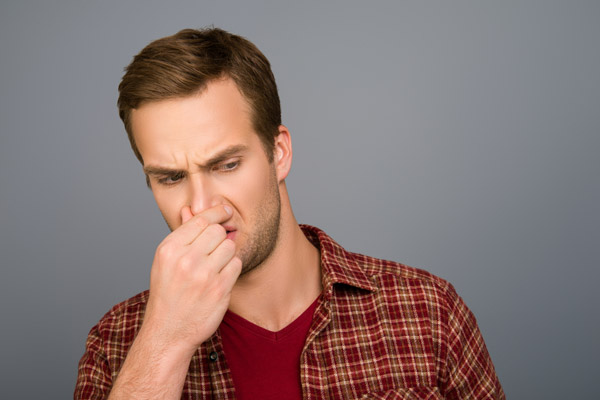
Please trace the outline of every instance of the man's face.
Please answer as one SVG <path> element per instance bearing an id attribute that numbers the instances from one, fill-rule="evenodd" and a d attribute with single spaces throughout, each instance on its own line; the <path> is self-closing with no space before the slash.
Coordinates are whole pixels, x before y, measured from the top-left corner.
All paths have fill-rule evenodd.
<path id="1" fill-rule="evenodd" d="M 270 254 L 277 241 L 280 215 L 280 196 L 275 165 L 269 162 L 264 148 L 251 123 L 249 106 L 231 79 L 212 81 L 199 95 L 147 103 L 132 112 L 132 127 L 135 140 L 144 161 L 144 170 L 148 177 L 158 207 L 171 230 L 177 229 L 182 223 L 182 209 L 189 207 L 193 216 L 214 205 L 229 204 L 234 210 L 231 218 L 222 224 L 228 232 L 228 237 L 236 243 L 237 255 L 243 262 L 242 274 L 258 265 Z"/>

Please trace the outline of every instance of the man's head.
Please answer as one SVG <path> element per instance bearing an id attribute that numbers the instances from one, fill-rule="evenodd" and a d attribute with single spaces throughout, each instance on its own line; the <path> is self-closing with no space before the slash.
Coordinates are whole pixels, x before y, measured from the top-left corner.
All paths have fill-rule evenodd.
<path id="1" fill-rule="evenodd" d="M 236 252 L 243 264 L 244 273 L 266 261 L 278 241 L 282 211 L 290 208 L 284 181 L 291 165 L 291 144 L 288 130 L 280 123 L 280 108 L 275 81 L 267 60 L 254 45 L 244 39 L 217 29 L 203 31 L 185 30 L 175 35 L 150 43 L 130 64 L 120 85 L 119 110 L 135 153 L 141 163 L 158 206 L 169 227 L 174 230 L 191 218 L 209 208 L 223 204 L 232 207 L 233 215 L 221 224 L 236 244 Z"/>
<path id="2" fill-rule="evenodd" d="M 144 164 L 133 134 L 131 123 L 131 112 L 146 103 L 176 98 L 188 97 L 203 90 L 209 82 L 222 78 L 228 77 L 232 79 L 250 106 L 252 124 L 264 147 L 271 162 L 274 142 L 281 120 L 280 102 L 274 77 L 267 59 L 254 44 L 239 36 L 215 28 L 202 30 L 185 29 L 172 36 L 154 41 L 144 48 L 133 60 L 126 70 L 119 87 L 118 110 L 128 135 L 132 149 L 140 162 Z"/>

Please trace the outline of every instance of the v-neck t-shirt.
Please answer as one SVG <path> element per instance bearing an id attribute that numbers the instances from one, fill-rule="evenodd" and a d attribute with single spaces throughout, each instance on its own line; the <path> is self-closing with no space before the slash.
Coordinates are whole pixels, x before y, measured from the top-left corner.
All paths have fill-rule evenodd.
<path id="1" fill-rule="evenodd" d="M 231 372 L 237 399 L 241 400 L 248 399 L 302 399 L 302 391 L 300 379 L 300 358 L 313 317 L 317 303 L 316 299 L 300 316 L 280 331 L 274 332 L 263 328 L 228 310 L 220 326 L 226 360 Z"/>

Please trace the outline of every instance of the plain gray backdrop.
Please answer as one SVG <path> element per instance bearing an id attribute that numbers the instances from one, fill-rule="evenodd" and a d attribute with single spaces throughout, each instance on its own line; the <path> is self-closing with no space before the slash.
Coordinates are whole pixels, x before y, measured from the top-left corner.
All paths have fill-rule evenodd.
<path id="1" fill-rule="evenodd" d="M 14 0 L 0 3 L 0 184 L 1 322 L 1 398 L 71 398 L 78 364 L 88 331 L 112 305 L 147 288 L 154 248 L 168 232 L 131 150 L 116 110 L 117 87 L 125 66 L 147 42 L 188 27 L 218 26 L 251 39 L 271 61 L 280 91 L 284 122 L 293 134 L 294 162 L 288 184 L 297 220 L 321 227 L 347 249 L 424 268 L 452 282 L 475 314 L 507 395 L 513 399 L 597 398 L 600 326 L 598 292 L 600 277 L 600 1 L 345 1 L 335 2 L 221 1 L 70 1 Z"/>

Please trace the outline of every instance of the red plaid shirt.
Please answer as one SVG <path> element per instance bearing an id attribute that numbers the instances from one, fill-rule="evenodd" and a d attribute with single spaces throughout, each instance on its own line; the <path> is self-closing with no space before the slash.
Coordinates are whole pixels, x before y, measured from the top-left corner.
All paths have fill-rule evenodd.
<path id="1" fill-rule="evenodd" d="M 302 226 L 305 235 L 320 249 L 323 289 L 301 357 L 301 381 L 304 399 L 506 399 L 473 315 L 449 283 L 424 271 L 396 263 L 347 252 L 322 231 L 311 226 Z M 101 399 L 106 397 L 142 322 L 148 295 L 147 291 L 113 307 L 89 333 L 85 353 L 80 361 L 75 399 Z M 202 345 L 192 359 L 182 394 L 182 399 L 235 399 L 234 388 L 229 368 L 224 356 L 220 334 L 219 330 Z"/>

